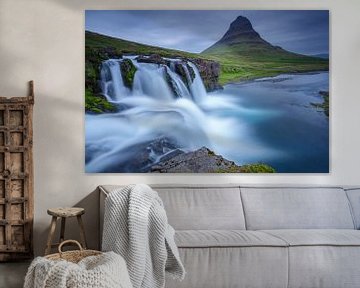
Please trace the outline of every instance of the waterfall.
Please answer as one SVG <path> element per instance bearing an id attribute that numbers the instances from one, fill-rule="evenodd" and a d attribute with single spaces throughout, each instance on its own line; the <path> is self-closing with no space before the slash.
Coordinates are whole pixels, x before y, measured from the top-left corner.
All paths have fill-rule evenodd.
<path id="1" fill-rule="evenodd" d="M 110 102 L 118 102 L 127 97 L 131 97 L 135 95 L 147 97 L 154 99 L 161 99 L 165 101 L 171 101 L 177 98 L 184 98 L 195 101 L 197 103 L 203 100 L 206 96 L 206 91 L 199 72 L 196 66 L 190 62 L 184 63 L 184 60 L 165 58 L 169 65 L 137 62 L 136 56 L 129 56 L 122 59 L 111 59 L 107 60 L 102 63 L 100 72 L 102 93 Z M 125 59 L 130 59 L 136 68 L 132 89 L 130 89 L 124 85 L 123 76 L 120 68 L 121 62 Z M 175 67 L 176 63 L 182 65 L 185 71 L 187 83 L 184 83 L 184 79 L 180 75 L 175 72 Z M 194 70 L 195 78 L 191 79 L 188 65 Z"/>
<path id="2" fill-rule="evenodd" d="M 115 113 L 91 114 L 86 114 L 86 171 L 91 172 L 135 172 L 147 172 L 150 167 L 159 161 L 182 151 L 193 151 L 205 146 L 216 151 L 225 142 L 233 136 L 234 121 L 223 115 L 219 116 L 210 111 L 216 111 L 221 107 L 233 107 L 228 100 L 221 100 L 215 95 L 207 95 L 199 71 L 193 63 L 178 59 L 162 58 L 162 64 L 150 63 L 143 58 L 141 62 L 136 56 L 105 60 L 101 65 L 100 78 L 102 93 L 108 100 L 118 106 L 119 110 Z M 124 60 L 130 60 L 136 69 L 130 89 L 125 86 L 121 66 Z"/>
<path id="3" fill-rule="evenodd" d="M 190 85 L 191 92 L 193 96 L 195 101 L 199 103 L 200 102 L 202 102 L 205 98 L 207 94 L 206 90 L 199 72 L 196 66 L 196 65 L 191 62 L 188 62 L 188 65 L 193 69 L 195 74 L 195 78 L 194 79 Z M 187 67 L 186 68 L 187 74 L 189 74 Z"/>
<path id="4" fill-rule="evenodd" d="M 119 100 L 129 94 L 129 89 L 124 85 L 121 73 L 120 66 L 121 60 L 115 60 L 111 59 L 103 62 L 101 68 L 100 74 L 101 80 L 101 86 L 103 94 L 109 101 L 115 101 Z"/>
<path id="5" fill-rule="evenodd" d="M 144 95 L 151 98 L 156 99 L 160 99 L 168 101 L 174 100 L 174 95 L 166 81 L 165 74 L 165 67 L 160 66 L 159 68 L 157 64 L 140 63 L 136 63 L 137 72 L 136 70 L 133 86 L 133 90 L 134 94 L 140 95 Z"/>
<path id="6" fill-rule="evenodd" d="M 170 69 L 166 69 L 166 71 L 168 74 L 172 82 L 177 95 L 178 96 L 182 98 L 192 99 L 190 92 L 187 87 L 184 83 L 179 75 L 174 72 L 174 68 L 171 68 L 171 66 L 174 67 L 174 63 L 172 62 L 171 61 Z"/>

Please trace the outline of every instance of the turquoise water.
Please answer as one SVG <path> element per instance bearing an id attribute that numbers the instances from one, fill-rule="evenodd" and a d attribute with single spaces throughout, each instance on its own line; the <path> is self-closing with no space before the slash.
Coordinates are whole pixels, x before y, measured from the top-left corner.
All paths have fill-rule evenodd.
<path id="1" fill-rule="evenodd" d="M 232 101 L 235 107 L 241 108 L 224 109 L 216 111 L 212 109 L 207 112 L 216 114 L 220 117 L 231 117 L 236 120 L 232 131 L 237 137 L 236 145 L 226 145 L 218 151 L 226 158 L 233 160 L 239 164 L 258 162 L 263 162 L 275 168 L 278 173 L 329 173 L 329 120 L 321 109 L 314 108 L 310 103 L 322 103 L 322 98 L 319 94 L 320 90 L 329 91 L 329 72 L 303 74 L 283 75 L 271 78 L 266 78 L 245 83 L 233 84 L 226 85 L 223 91 L 219 91 L 209 94 L 215 98 L 226 97 L 228 101 Z"/>
<path id="2" fill-rule="evenodd" d="M 196 150 L 204 146 L 227 159 L 235 162 L 239 165 L 262 162 L 272 166 L 278 173 L 329 173 L 329 120 L 321 109 L 314 108 L 310 103 L 320 103 L 324 100 L 318 93 L 323 90 L 329 91 L 329 74 L 325 72 L 308 74 L 282 75 L 276 77 L 226 85 L 223 90 L 210 93 L 206 93 L 201 77 L 198 73 L 188 91 L 181 97 L 175 97 L 168 85 L 164 76 L 164 68 L 151 64 L 140 64 L 134 82 L 134 88 L 130 90 L 123 86 L 120 72 L 111 69 L 119 68 L 109 59 L 109 74 L 104 81 L 104 95 L 120 108 L 117 113 L 86 114 L 86 172 L 100 172 L 146 172 L 165 155 L 179 149 L 187 152 Z M 175 78 L 177 84 L 182 79 Z"/>

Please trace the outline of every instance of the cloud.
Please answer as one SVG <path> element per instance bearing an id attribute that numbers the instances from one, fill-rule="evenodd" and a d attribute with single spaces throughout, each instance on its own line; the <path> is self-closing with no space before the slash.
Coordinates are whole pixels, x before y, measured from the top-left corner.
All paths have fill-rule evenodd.
<path id="1" fill-rule="evenodd" d="M 242 15 L 248 17 L 256 30 L 263 38 L 271 43 L 292 51 L 306 54 L 327 53 L 329 48 L 328 11 L 306 10 L 240 10 L 204 11 L 198 10 L 194 11 L 182 10 L 177 11 L 161 10 L 87 10 L 86 15 L 86 29 L 115 37 L 146 44 L 194 52 L 201 52 L 221 38 L 228 28 L 230 24 L 237 16 Z"/>

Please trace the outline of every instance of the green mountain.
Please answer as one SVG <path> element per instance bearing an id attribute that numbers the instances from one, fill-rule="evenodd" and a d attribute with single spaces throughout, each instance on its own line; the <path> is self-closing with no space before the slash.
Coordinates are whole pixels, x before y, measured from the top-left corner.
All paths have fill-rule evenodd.
<path id="1" fill-rule="evenodd" d="M 208 54 L 215 54 L 228 53 L 239 54 L 242 56 L 247 56 L 271 54 L 280 54 L 284 53 L 288 56 L 293 53 L 288 52 L 279 47 L 274 46 L 260 37 L 260 35 L 254 30 L 250 21 L 246 17 L 240 16 L 231 23 L 229 28 L 222 38 L 211 46 L 201 53 Z"/>
<path id="2" fill-rule="evenodd" d="M 220 82 L 225 83 L 231 81 L 256 78 L 284 73 L 303 72 L 307 71 L 328 70 L 329 67 L 328 60 L 294 53 L 285 50 L 278 46 L 274 46 L 265 40 L 254 30 L 250 21 L 245 17 L 239 15 L 230 25 L 228 30 L 221 39 L 200 54 L 220 62 L 222 67 Z"/>

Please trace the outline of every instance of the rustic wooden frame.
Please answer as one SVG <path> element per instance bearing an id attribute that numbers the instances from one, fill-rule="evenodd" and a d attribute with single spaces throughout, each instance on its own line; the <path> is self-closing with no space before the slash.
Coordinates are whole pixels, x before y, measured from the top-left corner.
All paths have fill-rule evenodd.
<path id="1" fill-rule="evenodd" d="M 33 216 L 34 212 L 33 181 L 33 155 L 32 151 L 33 141 L 33 123 L 34 87 L 33 81 L 29 81 L 29 95 L 25 97 L 0 97 L 0 262 L 30 258 L 33 256 Z"/>

